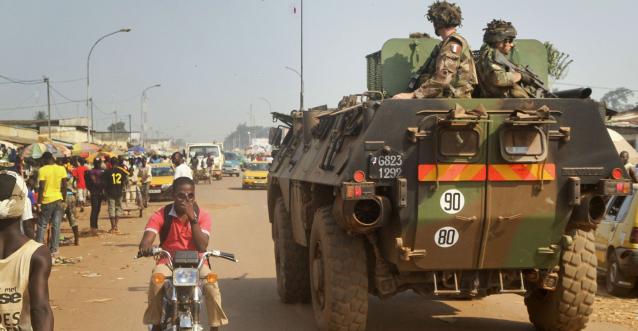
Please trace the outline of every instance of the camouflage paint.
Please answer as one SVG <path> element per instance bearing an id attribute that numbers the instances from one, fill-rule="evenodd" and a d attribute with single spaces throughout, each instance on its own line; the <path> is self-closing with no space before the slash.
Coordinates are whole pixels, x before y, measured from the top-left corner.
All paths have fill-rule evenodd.
<path id="1" fill-rule="evenodd" d="M 384 100 L 377 107 L 370 103 L 361 111 L 363 118 L 359 135 L 346 137 L 342 147 L 335 157 L 334 169 L 326 170 L 319 167 L 329 145 L 329 138 L 313 138 L 305 145 L 303 141 L 303 132 L 297 128 L 274 161 L 271 170 L 269 196 L 280 193 L 289 208 L 291 181 L 298 181 L 340 189 L 343 182 L 351 182 L 355 170 L 367 171 L 368 156 L 377 150 L 368 147 L 370 142 L 375 142 L 374 146 L 386 146 L 405 155 L 403 176 L 407 181 L 407 207 L 397 207 L 393 180 L 380 180 L 374 182 L 391 200 L 393 205 L 392 218 L 385 227 L 379 229 L 379 243 L 384 258 L 395 265 L 400 272 L 468 268 L 502 268 L 517 266 L 544 268 L 553 264 L 555 257 L 536 253 L 539 248 L 560 240 L 570 215 L 565 167 L 601 167 L 601 175 L 581 175 L 583 185 L 595 184 L 615 167 L 622 167 L 609 136 L 602 134 L 606 129 L 598 111 L 599 105 L 591 100 L 563 99 L 425 99 L 421 100 Z M 489 111 L 493 122 L 486 124 L 486 132 L 494 135 L 501 120 L 515 109 L 531 110 L 546 106 L 553 110 L 558 123 L 549 126 L 552 131 L 564 126 L 571 128 L 571 141 L 550 140 L 549 162 L 556 163 L 556 180 L 544 182 L 543 191 L 537 192 L 537 182 L 495 182 L 488 185 L 480 182 L 440 182 L 439 188 L 431 191 L 422 186 L 431 184 L 418 181 L 418 165 L 434 163 L 427 145 L 431 138 L 427 136 L 412 142 L 406 133 L 406 129 L 419 126 L 425 115 L 418 115 L 422 111 L 443 116 L 458 103 L 468 111 L 481 105 Z M 465 217 L 478 216 L 475 222 L 458 220 L 440 210 L 439 195 L 448 188 L 464 189 L 465 207 L 458 215 Z M 437 223 L 450 224 L 467 231 L 452 249 L 437 253 L 432 247 Z M 417 249 L 421 246 L 431 248 L 425 256 L 407 261 L 400 261 L 396 238 L 401 238 L 405 247 Z M 498 154 L 497 138 L 483 149 L 491 151 L 481 156 L 485 162 L 505 164 Z M 509 216 L 522 211 L 523 216 L 504 225 L 497 224 L 497 216 Z M 483 215 L 474 211 L 484 208 Z M 481 255 L 480 250 L 484 245 L 485 253 Z M 555 204 L 546 203 L 549 197 Z M 470 253 L 460 248 L 463 244 Z M 488 198 L 492 200 L 486 209 Z"/>

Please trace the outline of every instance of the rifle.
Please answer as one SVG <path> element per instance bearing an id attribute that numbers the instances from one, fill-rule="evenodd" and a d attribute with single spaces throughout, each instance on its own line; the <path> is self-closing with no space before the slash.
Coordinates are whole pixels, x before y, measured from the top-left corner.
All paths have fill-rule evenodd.
<path id="1" fill-rule="evenodd" d="M 494 61 L 498 64 L 502 65 L 506 68 L 508 72 L 516 72 L 520 74 L 524 77 L 527 77 L 530 82 L 531 83 L 527 83 L 538 90 L 535 97 L 541 97 L 544 95 L 551 97 L 556 97 L 552 92 L 547 89 L 544 83 L 540 78 L 540 77 L 533 72 L 526 66 L 517 65 L 511 62 L 504 54 L 497 50 L 494 50 Z M 542 92 L 542 95 L 539 95 L 538 91 Z"/>

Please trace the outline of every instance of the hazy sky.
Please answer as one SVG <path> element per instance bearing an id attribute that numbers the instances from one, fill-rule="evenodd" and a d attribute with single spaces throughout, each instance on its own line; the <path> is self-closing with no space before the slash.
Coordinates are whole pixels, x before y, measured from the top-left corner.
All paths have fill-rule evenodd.
<path id="1" fill-rule="evenodd" d="M 154 0 L 62 1 L 0 0 L 0 19 L 2 23 L 0 75 L 26 80 L 49 76 L 55 89 L 72 100 L 85 99 L 86 57 L 91 46 L 100 36 L 125 27 L 133 28 L 131 32 L 117 34 L 101 41 L 91 57 L 91 94 L 100 110 L 95 110 L 96 128 L 103 130 L 111 123 L 115 109 L 119 119 L 128 122 L 128 114 L 133 114 L 133 130 L 139 129 L 140 94 L 144 88 L 157 83 L 163 86 L 149 91 L 149 125 L 164 135 L 184 138 L 189 141 L 222 140 L 239 122 L 247 122 L 251 103 L 258 126 L 271 124 L 267 99 L 276 111 L 287 112 L 298 107 L 299 77 L 284 66 L 299 68 L 299 20 L 299 0 L 228 0 L 174 1 Z M 463 11 L 464 21 L 460 31 L 475 49 L 479 49 L 484 25 L 494 17 L 513 21 L 521 37 L 553 42 L 561 50 L 570 54 L 574 61 L 564 82 L 611 88 L 622 87 L 638 90 L 638 48 L 635 38 L 638 28 L 634 21 L 638 6 L 637 1 L 526 1 L 458 1 Z M 306 107 L 327 104 L 333 107 L 343 95 L 365 91 L 365 55 L 378 50 L 385 40 L 418 31 L 433 33 L 431 24 L 423 17 L 429 1 L 418 0 L 305 0 L 304 33 Z M 0 118 L 11 119 L 32 118 L 35 112 L 46 107 L 26 108 L 46 104 L 46 91 L 43 85 L 5 84 L 0 78 Z M 72 103 L 53 92 L 53 118 L 86 115 L 84 103 Z M 600 96 L 608 90 L 595 88 L 595 96 Z"/>

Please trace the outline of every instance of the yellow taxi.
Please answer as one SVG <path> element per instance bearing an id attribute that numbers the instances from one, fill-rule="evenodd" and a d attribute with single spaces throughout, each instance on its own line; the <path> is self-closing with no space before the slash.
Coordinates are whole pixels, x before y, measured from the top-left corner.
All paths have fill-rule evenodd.
<path id="1" fill-rule="evenodd" d="M 152 179 L 149 188 L 149 195 L 151 200 L 168 200 L 172 199 L 171 194 L 171 186 L 173 181 L 174 171 L 170 163 L 158 163 L 156 164 L 149 164 L 151 169 Z"/>
<path id="2" fill-rule="evenodd" d="M 607 204 L 605 215 L 596 231 L 596 253 L 599 271 L 605 275 L 605 284 L 608 293 L 621 296 L 627 295 L 635 289 L 638 277 L 638 219 L 637 214 L 638 202 L 634 195 L 612 197 Z"/>
<path id="3" fill-rule="evenodd" d="M 242 189 L 252 188 L 256 188 L 258 187 L 263 188 L 267 187 L 268 180 L 267 180 L 270 163 L 266 162 L 252 162 L 247 164 L 246 164 L 242 178 Z"/>

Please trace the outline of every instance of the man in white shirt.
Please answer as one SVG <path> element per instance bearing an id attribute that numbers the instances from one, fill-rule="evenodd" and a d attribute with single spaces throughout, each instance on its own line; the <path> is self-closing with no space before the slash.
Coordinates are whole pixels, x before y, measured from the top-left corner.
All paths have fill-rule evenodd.
<path id="1" fill-rule="evenodd" d="M 193 176 L 192 171 L 185 163 L 182 155 L 180 152 L 176 152 L 171 155 L 171 160 L 175 167 L 174 179 L 176 179 L 180 177 L 187 177 L 193 180 Z"/>

